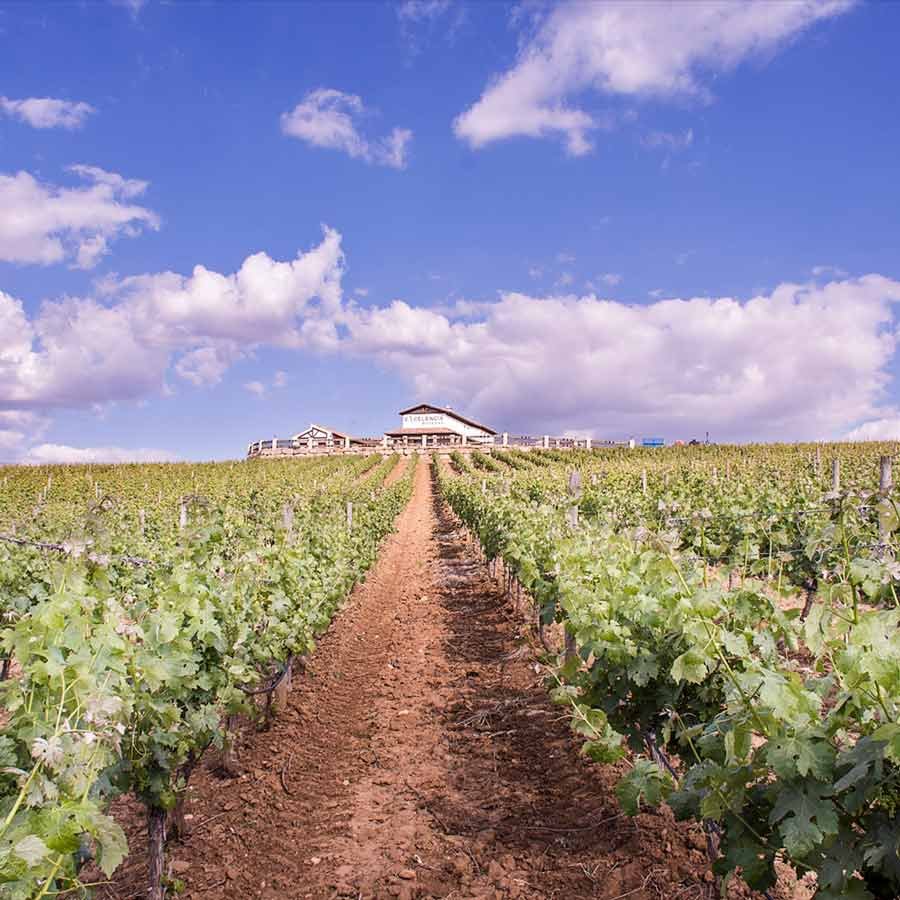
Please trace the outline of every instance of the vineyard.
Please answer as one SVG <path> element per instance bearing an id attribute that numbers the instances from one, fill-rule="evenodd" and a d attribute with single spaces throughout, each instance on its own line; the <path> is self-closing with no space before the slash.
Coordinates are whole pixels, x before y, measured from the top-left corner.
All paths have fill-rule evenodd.
<path id="1" fill-rule="evenodd" d="M 561 660 L 548 677 L 555 699 L 566 707 L 591 759 L 610 763 L 628 754 L 628 769 L 616 791 L 626 812 L 666 801 L 678 816 L 703 822 L 716 872 L 728 879 L 739 873 L 751 887 L 767 892 L 775 884 L 775 862 L 780 856 L 802 873 L 814 873 L 818 898 L 857 897 L 896 898 L 900 893 L 900 649 L 897 548 L 898 515 L 888 447 L 768 447 L 635 453 L 474 455 L 474 471 L 455 458 L 456 476 L 442 475 L 442 491 L 467 527 L 478 537 L 487 559 L 501 564 L 508 591 L 533 600 L 544 649 Z"/>
<path id="2" fill-rule="evenodd" d="M 128 852 L 123 831 L 105 812 L 111 798 L 126 791 L 138 796 L 146 808 L 150 837 L 149 897 L 162 897 L 167 818 L 177 831 L 179 806 L 194 766 L 208 746 L 227 744 L 232 717 L 256 711 L 258 697 L 265 697 L 265 714 L 272 715 L 272 697 L 315 643 L 354 584 L 363 577 L 410 492 L 410 474 L 390 488 L 383 482 L 397 459 L 373 456 L 356 459 L 241 465 L 78 467 L 18 470 L 4 477 L 0 522 L 0 590 L 3 599 L 5 668 L 4 701 L 7 719 L 0 740 L 3 786 L 0 873 L 5 898 L 40 898 L 78 887 L 80 866 L 91 856 L 109 877 Z"/>
<path id="3" fill-rule="evenodd" d="M 416 461 L 374 455 L 208 464 L 22 468 L 0 472 L 0 583 L 2 587 L 3 715 L 0 737 L 0 896 L 13 898 L 215 896 L 402 897 L 746 897 L 789 898 L 783 872 L 819 899 L 900 897 L 900 564 L 900 517 L 890 471 L 894 445 L 850 444 L 632 450 L 497 450 Z M 206 837 L 190 836 L 196 819 L 209 824 Z M 238 801 L 213 787 L 238 783 Z M 641 827 L 619 825 L 623 812 Z"/>

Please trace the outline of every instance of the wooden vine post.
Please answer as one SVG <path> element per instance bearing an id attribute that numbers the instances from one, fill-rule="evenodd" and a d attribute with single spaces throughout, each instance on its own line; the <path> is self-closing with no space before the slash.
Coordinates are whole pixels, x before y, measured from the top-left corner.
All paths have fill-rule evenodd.
<path id="1" fill-rule="evenodd" d="M 158 806 L 153 805 L 148 807 L 147 817 L 148 825 L 148 854 L 149 858 L 148 885 L 148 900 L 164 900 L 165 890 L 163 883 L 165 852 L 166 822 L 167 814 L 165 810 Z"/>
<path id="2" fill-rule="evenodd" d="M 290 535 L 291 537 L 293 529 L 294 513 L 293 505 L 289 502 L 284 502 L 282 509 L 282 524 L 289 537 Z"/>
<path id="3" fill-rule="evenodd" d="M 348 532 L 352 532 L 353 522 L 353 505 L 352 501 L 347 501 L 346 508 L 346 514 L 347 528 Z"/>
<path id="4" fill-rule="evenodd" d="M 183 531 L 186 529 L 188 520 L 187 509 L 187 503 L 185 499 L 181 499 L 179 507 L 179 531 Z"/>
<path id="5" fill-rule="evenodd" d="M 641 478 L 642 495 L 646 496 L 648 491 L 648 487 L 647 470 L 643 468 Z"/>
<path id="6" fill-rule="evenodd" d="M 836 456 L 832 461 L 832 491 L 840 491 L 840 459 Z"/>
<path id="7" fill-rule="evenodd" d="M 879 490 L 883 495 L 890 493 L 892 486 L 892 457 L 888 455 L 882 455 L 880 459 Z"/>
<path id="8" fill-rule="evenodd" d="M 888 455 L 882 455 L 880 459 L 879 486 L 879 493 L 884 500 L 890 495 L 892 488 L 892 457 Z M 879 516 L 879 538 L 882 543 L 886 543 L 890 535 L 886 522 L 885 517 Z"/>

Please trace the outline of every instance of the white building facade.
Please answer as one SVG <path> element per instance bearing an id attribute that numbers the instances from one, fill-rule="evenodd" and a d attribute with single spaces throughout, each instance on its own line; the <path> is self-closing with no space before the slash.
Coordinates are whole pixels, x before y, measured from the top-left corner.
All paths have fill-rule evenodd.
<path id="1" fill-rule="evenodd" d="M 451 409 L 438 407 L 427 404 L 420 404 L 405 410 L 401 411 L 401 431 L 430 432 L 439 433 L 447 431 L 469 438 L 489 438 L 496 434 L 493 429 L 462 416 Z"/>

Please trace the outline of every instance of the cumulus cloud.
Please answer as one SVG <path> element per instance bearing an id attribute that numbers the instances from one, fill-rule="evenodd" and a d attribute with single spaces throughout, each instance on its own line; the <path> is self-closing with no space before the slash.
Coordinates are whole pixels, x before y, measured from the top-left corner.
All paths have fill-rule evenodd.
<path id="1" fill-rule="evenodd" d="M 52 98 L 37 98 L 11 99 L 0 95 L 0 111 L 10 117 L 15 118 L 37 129 L 61 128 L 68 130 L 74 130 L 82 127 L 88 116 L 95 113 L 97 109 L 85 102 L 75 102 Z"/>
<path id="2" fill-rule="evenodd" d="M 0 261 L 45 265 L 68 261 L 76 268 L 91 269 L 108 250 L 109 242 L 123 236 L 136 236 L 145 228 L 158 229 L 160 220 L 154 212 L 131 202 L 146 190 L 147 182 L 129 179 L 94 166 L 76 165 L 68 170 L 89 183 L 85 186 L 69 188 L 43 183 L 27 172 L 21 171 L 13 175 L 0 175 Z"/>
<path id="3" fill-rule="evenodd" d="M 315 147 L 334 149 L 370 163 L 401 169 L 407 165 L 407 146 L 412 137 L 412 130 L 395 127 L 389 135 L 371 140 L 362 135 L 358 126 L 368 111 L 359 96 L 327 88 L 312 90 L 293 110 L 281 115 L 281 127 L 284 134 L 304 141 Z"/>
<path id="4" fill-rule="evenodd" d="M 889 376 L 886 368 L 895 348 L 893 307 L 900 299 L 900 282 L 873 275 L 824 286 L 784 283 L 769 294 L 742 301 L 732 298 L 667 299 L 640 306 L 588 297 L 505 294 L 476 321 L 464 322 L 398 301 L 382 309 L 356 311 L 350 318 L 347 349 L 378 359 L 385 366 L 402 373 L 413 373 L 414 395 L 444 398 L 497 425 L 560 433 L 567 428 L 585 428 L 602 437 L 652 432 L 690 437 L 710 429 L 715 439 L 787 439 L 837 437 L 853 422 L 878 416 Z"/>
<path id="5" fill-rule="evenodd" d="M 592 151 L 591 132 L 609 125 L 609 112 L 590 111 L 573 104 L 573 100 L 588 92 L 619 98 L 693 98 L 707 102 L 711 95 L 704 81 L 751 58 L 763 59 L 816 22 L 845 13 L 855 0 L 785 0 L 776 4 L 764 0 L 736 3 L 731 0 L 710 0 L 702 3 L 636 2 L 587 2 L 567 0 L 540 18 L 532 36 L 524 40 L 513 67 L 493 78 L 478 101 L 454 120 L 454 132 L 475 149 L 514 136 L 544 137 L 557 134 L 564 139 L 568 153 L 576 157 Z"/>
<path id="6" fill-rule="evenodd" d="M 866 422 L 848 431 L 844 436 L 844 440 L 855 441 L 879 441 L 900 440 L 900 414 L 890 416 Z"/>
<path id="7" fill-rule="evenodd" d="M 146 448 L 98 447 L 79 447 L 50 443 L 44 443 L 31 448 L 22 462 L 36 465 L 57 464 L 116 463 L 143 462 L 173 462 L 179 458 L 168 450 Z"/>
<path id="8" fill-rule="evenodd" d="M 21 301 L 0 291 L 0 409 L 47 409 L 55 407 L 78 407 L 136 398 L 161 389 L 170 366 L 179 377 L 197 386 L 217 383 L 232 364 L 260 344 L 299 348 L 310 346 L 323 349 L 335 346 L 342 302 L 341 285 L 343 262 L 340 234 L 327 228 L 320 244 L 290 261 L 278 262 L 262 252 L 248 257 L 236 273 L 225 275 L 197 265 L 189 277 L 170 272 L 103 281 L 103 302 L 93 298 L 68 298 L 44 303 L 35 317 L 29 319 Z"/>
<path id="9" fill-rule="evenodd" d="M 629 304 L 592 295 L 503 293 L 494 301 L 461 301 L 442 307 L 425 307 L 398 300 L 386 306 L 361 305 L 342 291 L 344 260 L 339 233 L 326 228 L 321 243 L 289 261 L 277 261 L 262 253 L 248 257 L 235 274 L 221 274 L 198 265 L 189 276 L 169 272 L 105 281 L 103 300 L 71 297 L 45 304 L 30 318 L 19 300 L 0 292 L 0 411 L 7 446 L 33 445 L 24 415 L 40 415 L 55 407 L 83 407 L 139 397 L 161 390 L 171 374 L 197 386 L 217 382 L 235 362 L 266 346 L 367 359 L 409 381 L 412 396 L 439 398 L 503 428 L 557 435 L 573 428 L 611 437 L 656 433 L 686 438 L 710 431 L 715 440 L 828 438 L 842 436 L 862 420 L 860 436 L 876 435 L 876 423 L 897 416 L 885 399 L 897 337 L 895 310 L 900 300 L 900 281 L 874 274 L 853 279 L 781 284 L 770 293 L 748 298 L 698 297 Z M 246 382 L 253 394 L 283 385 L 288 377 L 276 371 L 270 381 Z"/>

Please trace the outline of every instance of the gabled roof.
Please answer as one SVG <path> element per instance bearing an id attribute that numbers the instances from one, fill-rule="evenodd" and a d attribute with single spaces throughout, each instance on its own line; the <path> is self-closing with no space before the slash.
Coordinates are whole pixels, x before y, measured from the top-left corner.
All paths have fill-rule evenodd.
<path id="1" fill-rule="evenodd" d="M 294 437 L 297 437 L 315 429 L 324 432 L 330 433 L 334 438 L 343 439 L 348 437 L 352 440 L 358 440 L 355 436 L 349 435 L 346 433 L 333 428 L 316 423 L 312 423 L 305 429 L 297 433 Z"/>
<path id="2" fill-rule="evenodd" d="M 451 409 L 444 408 L 425 403 L 421 403 L 400 411 L 399 416 L 407 415 L 422 411 L 430 411 L 447 415 L 473 427 L 481 429 L 492 435 L 498 434 L 495 430 L 483 424 L 468 418 Z"/>

